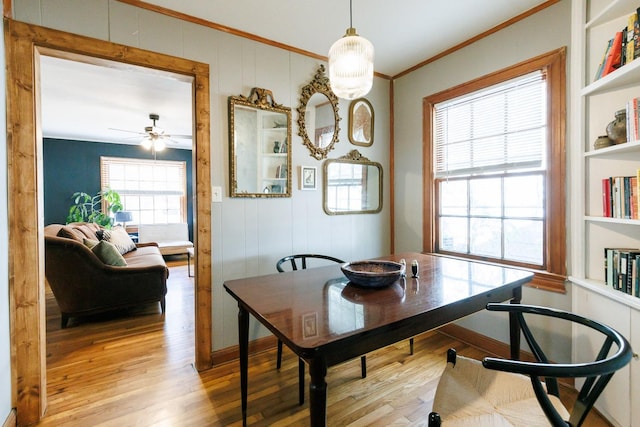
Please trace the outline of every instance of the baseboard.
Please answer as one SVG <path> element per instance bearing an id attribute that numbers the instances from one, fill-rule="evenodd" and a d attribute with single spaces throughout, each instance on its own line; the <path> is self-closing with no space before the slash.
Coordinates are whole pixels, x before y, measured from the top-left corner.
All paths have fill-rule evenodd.
<path id="1" fill-rule="evenodd" d="M 509 344 L 504 343 L 460 326 L 452 323 L 439 328 L 438 331 L 455 339 L 463 342 L 477 348 L 481 349 L 498 357 L 508 358 L 510 355 L 510 348 Z M 527 352 L 521 352 L 521 356 L 523 360 L 534 360 L 533 355 Z"/>
<path id="2" fill-rule="evenodd" d="M 17 425 L 17 417 L 15 408 L 13 408 L 9 413 L 7 418 L 4 422 L 2 427 L 16 427 Z"/>
<path id="3" fill-rule="evenodd" d="M 237 360 L 239 357 L 239 345 L 235 345 L 223 349 L 212 352 L 211 357 L 212 364 L 213 366 Z M 269 336 L 250 341 L 249 346 L 249 353 L 250 355 L 262 352 L 276 347 L 277 343 L 275 336 Z"/>

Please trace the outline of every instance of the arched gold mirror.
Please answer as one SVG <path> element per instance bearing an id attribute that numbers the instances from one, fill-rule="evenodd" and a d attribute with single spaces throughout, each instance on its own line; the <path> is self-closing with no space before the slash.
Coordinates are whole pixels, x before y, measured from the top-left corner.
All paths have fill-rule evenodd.
<path id="1" fill-rule="evenodd" d="M 308 147 L 311 156 L 319 160 L 326 158 L 329 151 L 333 149 L 334 145 L 338 140 L 340 117 L 338 113 L 338 98 L 331 90 L 328 78 L 325 74 L 324 65 L 320 65 L 318 71 L 311 82 L 302 88 L 300 105 L 297 109 L 298 113 L 298 134 L 302 137 L 304 145 Z"/>
<path id="2" fill-rule="evenodd" d="M 330 215 L 376 213 L 382 211 L 382 191 L 383 173 L 382 164 L 374 162 L 363 156 L 356 150 L 352 150 L 350 153 L 337 159 L 329 159 L 324 162 L 323 207 L 326 214 Z"/>
<path id="3" fill-rule="evenodd" d="M 360 146 L 370 146 L 373 144 L 374 130 L 374 111 L 370 102 L 364 98 L 360 98 L 351 102 L 349 110 L 349 115 L 348 136 L 351 143 Z"/>
<path id="4" fill-rule="evenodd" d="M 289 146 L 291 139 L 291 109 L 276 103 L 271 92 L 267 89 L 253 88 L 249 97 L 239 96 L 229 96 L 230 179 L 230 197 L 291 197 L 291 151 Z"/>

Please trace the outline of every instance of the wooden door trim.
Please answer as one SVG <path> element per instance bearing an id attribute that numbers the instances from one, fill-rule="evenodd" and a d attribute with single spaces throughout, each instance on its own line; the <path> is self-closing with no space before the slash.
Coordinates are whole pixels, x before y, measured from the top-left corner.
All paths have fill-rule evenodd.
<path id="1" fill-rule="evenodd" d="M 42 174 L 42 135 L 40 122 L 39 57 L 42 53 L 64 57 L 78 55 L 98 61 L 108 60 L 117 62 L 124 68 L 133 65 L 194 77 L 194 137 L 193 159 L 195 184 L 194 219 L 194 238 L 197 250 L 195 272 L 195 364 L 198 371 L 211 367 L 212 334 L 211 295 L 211 207 L 209 66 L 206 64 L 15 21 L 5 18 L 4 25 L 7 66 L 7 155 L 8 171 L 9 281 L 12 387 L 13 406 L 17 408 L 18 425 L 27 425 L 39 421 L 46 408 L 46 338 L 44 288 L 44 258 Z"/>

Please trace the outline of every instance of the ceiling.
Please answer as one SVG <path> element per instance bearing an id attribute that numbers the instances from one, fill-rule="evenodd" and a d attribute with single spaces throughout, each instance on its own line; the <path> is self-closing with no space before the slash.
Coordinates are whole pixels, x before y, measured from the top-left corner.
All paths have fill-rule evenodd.
<path id="1" fill-rule="evenodd" d="M 43 58 L 41 70 L 43 136 L 48 137 L 138 144 L 143 136 L 132 132 L 144 132 L 145 126 L 151 126 L 150 113 L 160 114 L 156 125 L 173 135 L 192 134 L 191 84 L 169 76 L 151 76 L 142 72 L 120 70 L 53 58 Z M 353 26 L 361 36 L 370 40 L 375 47 L 375 69 L 377 73 L 392 77 L 452 47 L 457 45 L 549 0 L 457 0 L 453 1 L 431 0 L 354 0 L 353 5 Z M 349 24 L 349 2 L 345 0 L 325 0 L 321 2 L 294 0 L 145 0 L 149 7 L 176 12 L 325 57 L 332 43 L 344 34 Z M 175 138 L 168 146 L 189 148 L 189 140 Z"/>

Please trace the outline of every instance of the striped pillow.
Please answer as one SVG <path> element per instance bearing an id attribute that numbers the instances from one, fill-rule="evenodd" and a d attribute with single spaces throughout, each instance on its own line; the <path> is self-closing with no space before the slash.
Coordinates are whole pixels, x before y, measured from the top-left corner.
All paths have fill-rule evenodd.
<path id="1" fill-rule="evenodd" d="M 128 234 L 123 227 L 117 226 L 111 229 L 107 229 L 103 230 L 103 240 L 108 242 L 114 245 L 119 252 L 123 255 L 128 252 L 132 251 L 136 249 L 136 245 Z"/>

